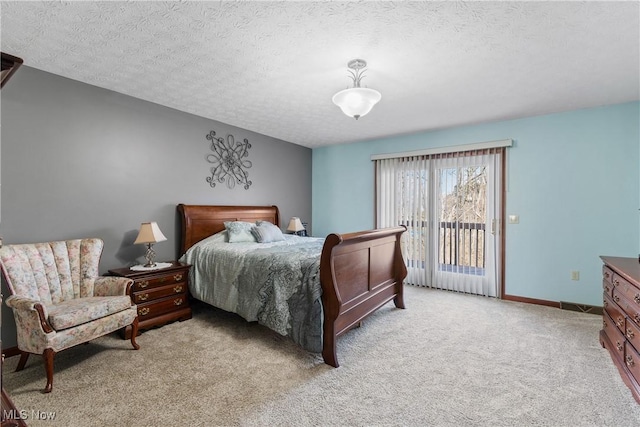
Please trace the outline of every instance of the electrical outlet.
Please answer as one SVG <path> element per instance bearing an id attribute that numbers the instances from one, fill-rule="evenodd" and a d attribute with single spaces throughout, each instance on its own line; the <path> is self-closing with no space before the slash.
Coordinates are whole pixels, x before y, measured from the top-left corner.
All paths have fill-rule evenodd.
<path id="1" fill-rule="evenodd" d="M 580 280 L 580 275 L 579 271 L 571 271 L 571 280 L 577 281 Z"/>

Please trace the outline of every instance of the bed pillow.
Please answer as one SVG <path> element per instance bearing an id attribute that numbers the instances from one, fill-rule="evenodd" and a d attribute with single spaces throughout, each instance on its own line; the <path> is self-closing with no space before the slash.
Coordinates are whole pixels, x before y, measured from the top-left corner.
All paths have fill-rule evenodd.
<path id="1" fill-rule="evenodd" d="M 273 224 L 267 221 L 257 221 L 255 226 L 251 227 L 251 232 L 256 239 L 260 243 L 265 243 L 281 241 L 285 240 L 284 236 L 279 228 Z"/>
<path id="2" fill-rule="evenodd" d="M 245 242 L 256 242 L 257 240 L 251 232 L 251 228 L 255 225 L 252 223 L 240 221 L 226 221 L 224 223 L 228 236 L 228 243 Z"/>

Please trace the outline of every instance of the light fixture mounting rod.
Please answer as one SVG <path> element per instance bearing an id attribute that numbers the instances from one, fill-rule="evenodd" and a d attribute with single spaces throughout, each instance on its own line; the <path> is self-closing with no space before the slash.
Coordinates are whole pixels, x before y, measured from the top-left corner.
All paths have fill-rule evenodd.
<path id="1" fill-rule="evenodd" d="M 357 88 L 361 87 L 361 79 L 364 78 L 364 72 L 366 71 L 367 61 L 360 59 L 353 59 L 347 63 L 348 68 L 350 68 L 349 72 L 353 81 L 354 87 Z"/>

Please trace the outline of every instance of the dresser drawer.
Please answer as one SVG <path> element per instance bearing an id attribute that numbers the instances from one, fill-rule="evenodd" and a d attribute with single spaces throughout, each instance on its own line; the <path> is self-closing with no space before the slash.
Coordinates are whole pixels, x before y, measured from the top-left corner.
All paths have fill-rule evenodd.
<path id="1" fill-rule="evenodd" d="M 640 289 L 635 286 L 619 275 L 614 273 L 613 280 L 614 287 L 616 291 L 627 298 L 631 303 L 635 304 L 637 310 L 640 311 Z"/>
<path id="2" fill-rule="evenodd" d="M 613 345 L 612 353 L 616 354 L 621 362 L 624 358 L 624 354 L 625 338 L 617 327 L 615 323 L 606 312 L 603 315 L 603 328 L 609 339 Z"/>
<path id="3" fill-rule="evenodd" d="M 604 264 L 602 268 L 603 280 L 603 288 L 605 293 L 609 295 L 612 295 L 613 287 L 613 279 L 614 273 L 610 268 L 605 265 Z"/>
<path id="4" fill-rule="evenodd" d="M 634 378 L 635 378 L 636 382 L 640 383 L 640 354 L 635 350 L 631 344 L 627 340 L 625 347 L 625 355 L 624 362 Z"/>
<path id="5" fill-rule="evenodd" d="M 603 304 L 605 313 L 609 315 L 615 325 L 622 334 L 625 326 L 625 315 L 618 305 L 614 302 L 612 298 L 605 294 Z M 619 296 L 617 300 L 620 300 Z"/>
<path id="6" fill-rule="evenodd" d="M 155 288 L 147 289 L 140 291 L 133 292 L 132 297 L 135 304 L 140 304 L 151 301 L 166 297 L 172 295 L 180 294 L 184 294 L 187 290 L 187 285 L 184 281 L 179 283 L 175 283 L 168 285 Z"/>
<path id="7" fill-rule="evenodd" d="M 148 303 L 144 303 L 137 305 L 138 316 L 140 321 L 143 321 L 149 318 L 168 313 L 174 310 L 178 310 L 188 306 L 188 301 L 185 293 L 182 294 L 168 297 Z"/>
<path id="8" fill-rule="evenodd" d="M 186 272 L 182 271 L 178 271 L 170 274 L 166 274 L 160 275 L 156 277 L 150 277 L 135 279 L 133 287 L 134 292 L 145 290 L 168 285 L 186 282 L 187 277 Z"/>
<path id="9" fill-rule="evenodd" d="M 633 345 L 636 350 L 640 351 L 640 326 L 633 322 L 627 319 L 625 330 L 625 336 L 629 342 Z"/>
<path id="10" fill-rule="evenodd" d="M 627 319 L 627 322 L 634 322 L 638 325 L 640 325 L 640 306 L 634 302 L 632 302 L 627 298 L 621 294 L 617 292 L 617 288 L 614 292 L 614 299 L 622 313 L 626 315 Z"/>

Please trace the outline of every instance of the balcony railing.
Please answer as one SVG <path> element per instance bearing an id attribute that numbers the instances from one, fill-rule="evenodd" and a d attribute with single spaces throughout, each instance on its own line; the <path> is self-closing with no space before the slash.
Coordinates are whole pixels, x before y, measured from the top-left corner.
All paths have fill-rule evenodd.
<path id="1" fill-rule="evenodd" d="M 485 223 L 456 222 L 440 222 L 438 230 L 438 266 L 438 270 L 477 275 L 484 275 L 485 263 Z M 415 245 L 426 245 L 426 239 L 427 221 L 407 221 L 403 223 L 408 227 L 410 239 L 420 239 L 420 242 L 413 242 L 409 245 L 415 249 Z M 409 256 L 408 265 L 413 267 L 424 268 L 424 260 L 416 260 Z"/>
<path id="2" fill-rule="evenodd" d="M 481 268 L 485 267 L 484 251 L 485 223 L 447 222 L 441 222 L 439 227 L 440 241 L 440 252 L 439 261 L 441 264 Z"/>

